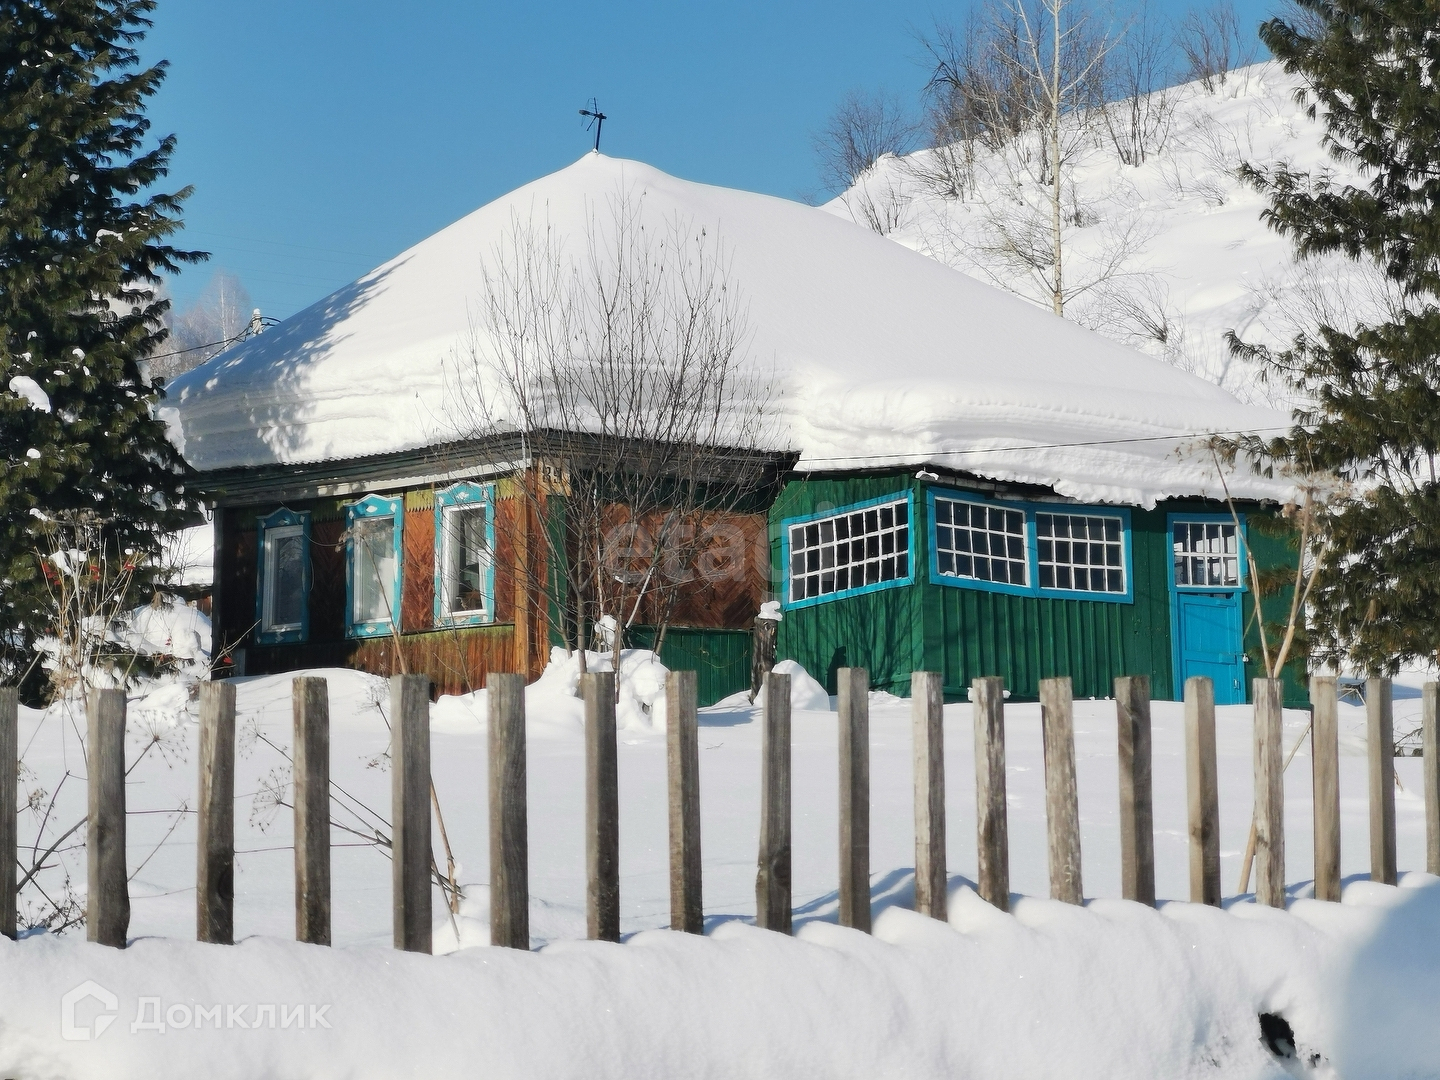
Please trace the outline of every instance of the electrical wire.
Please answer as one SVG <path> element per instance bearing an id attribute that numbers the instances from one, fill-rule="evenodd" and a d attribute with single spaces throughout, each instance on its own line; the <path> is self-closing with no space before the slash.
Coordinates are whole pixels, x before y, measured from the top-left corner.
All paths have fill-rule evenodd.
<path id="1" fill-rule="evenodd" d="M 879 460 L 883 459 L 910 462 L 926 460 L 930 458 L 1096 446 L 1104 446 L 1181 440 L 1289 431 L 1290 426 L 1253 429 L 1242 429 L 1171 435 L 1042 444 L 1027 444 L 997 447 L 931 451 L 902 454 L 862 454 L 827 457 L 804 457 L 801 461 L 806 465 L 815 462 L 847 462 Z"/>

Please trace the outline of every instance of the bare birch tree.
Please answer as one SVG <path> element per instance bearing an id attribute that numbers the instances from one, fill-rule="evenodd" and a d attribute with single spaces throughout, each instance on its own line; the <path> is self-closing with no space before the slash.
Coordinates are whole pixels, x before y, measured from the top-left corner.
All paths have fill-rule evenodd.
<path id="1" fill-rule="evenodd" d="M 1207 92 L 1214 93 L 1225 85 L 1231 71 L 1254 63 L 1258 54 L 1259 42 L 1254 30 L 1245 31 L 1232 0 L 1216 0 L 1206 8 L 1192 8 L 1178 26 L 1175 37 L 1176 46 L 1186 60 L 1185 81 L 1199 81 Z"/>
<path id="2" fill-rule="evenodd" d="M 465 440 L 492 440 L 518 433 L 527 459 L 540 465 L 511 484 L 524 532 L 542 553 L 515 569 L 530 578 L 530 592 L 563 612 L 566 647 L 586 648 L 598 634 L 619 655 L 627 630 L 639 622 L 657 627 L 657 650 L 680 592 L 697 579 L 742 578 L 751 568 L 743 534 L 724 519 L 773 476 L 773 433 L 771 376 L 751 358 L 747 306 L 720 241 L 694 222 L 646 215 L 644 194 L 625 189 L 589 211 L 581 251 L 572 251 L 544 220 L 513 220 L 506 235 L 486 257 L 483 292 L 473 316 L 471 345 L 456 361 L 451 389 Z"/>
<path id="3" fill-rule="evenodd" d="M 1096 16 L 1075 0 L 996 0 L 969 23 L 963 33 L 944 30 L 924 42 L 935 64 L 929 86 L 930 94 L 951 105 L 956 132 L 969 130 L 992 151 L 982 159 L 995 173 L 978 189 L 986 199 L 989 254 L 1031 274 L 1041 284 L 1053 312 L 1063 315 L 1066 301 L 1077 292 L 1066 279 L 1066 231 L 1077 222 L 1079 208 L 1066 203 L 1075 165 L 1095 144 L 1093 125 L 1098 108 L 1103 102 L 1105 61 L 1113 43 Z"/>

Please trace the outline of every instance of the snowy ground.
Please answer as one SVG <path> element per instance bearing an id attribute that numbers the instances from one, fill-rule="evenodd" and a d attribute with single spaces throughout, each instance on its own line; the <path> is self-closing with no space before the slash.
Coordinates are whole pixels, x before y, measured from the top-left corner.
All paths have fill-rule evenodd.
<path id="1" fill-rule="evenodd" d="M 1095 901 L 1083 912 L 1025 898 L 1008 917 L 979 904 L 964 884 L 975 875 L 973 756 L 969 705 L 946 707 L 951 932 L 911 914 L 913 835 L 908 701 L 872 697 L 872 888 L 882 946 L 834 926 L 838 869 L 835 714 L 805 709 L 794 714 L 794 895 L 802 946 L 739 925 L 752 916 L 758 823 L 759 727 L 755 710 L 739 703 L 703 710 L 700 735 L 707 944 L 643 932 L 625 947 L 570 943 L 584 936 L 583 759 L 580 706 L 560 677 L 533 686 L 527 695 L 533 944 L 565 941 L 529 958 L 465 950 L 452 960 L 411 959 L 390 952 L 390 867 L 383 853 L 352 833 L 334 833 L 334 952 L 294 946 L 287 751 L 290 737 L 289 675 L 239 681 L 236 937 L 251 939 L 234 952 L 194 945 L 194 814 L 196 733 L 190 713 L 171 691 L 132 704 L 129 795 L 134 945 L 124 955 L 38 934 L 0 953 L 0 1075 L 157 1075 L 173 1048 L 206 1045 L 196 1033 L 129 1032 L 141 995 L 177 1002 L 330 1002 L 334 1033 L 211 1034 L 241 1048 L 227 1075 L 394 1075 L 420 1070 L 417 1062 L 490 1063 L 479 1075 L 1058 1075 L 1285 1075 L 1258 1043 L 1257 1012 L 1281 1011 L 1323 1061 L 1390 1061 L 1389 1075 L 1440 1075 L 1440 1034 L 1405 1011 L 1440 1004 L 1440 883 L 1413 873 L 1400 890 L 1353 882 L 1341 907 L 1297 900 L 1286 915 L 1229 899 L 1226 914 L 1170 903 L 1157 915 L 1121 901 Z M 484 699 L 444 699 L 432 709 L 434 778 L 469 900 L 454 923 L 436 893 L 436 952 L 488 942 Z M 639 679 L 639 698 L 622 708 L 620 742 L 622 927 L 628 935 L 668 925 L 664 734 L 640 706 L 655 693 Z M 386 685 L 359 672 L 330 670 L 333 780 L 345 791 L 334 820 L 362 832 L 388 818 Z M 1120 891 L 1114 703 L 1088 700 L 1075 706 L 1086 896 L 1112 898 Z M 1026 898 L 1048 895 L 1038 705 L 1006 708 L 1012 887 Z M 1154 704 L 1156 864 L 1160 897 L 1188 896 L 1181 706 Z M 1248 709 L 1218 709 L 1224 887 L 1234 890 L 1249 819 L 1251 756 Z M 85 812 L 76 718 L 24 711 L 21 737 L 29 782 L 70 772 L 52 818 L 62 826 Z M 1342 706 L 1343 871 L 1352 878 L 1369 872 L 1362 710 Z M 120 995 L 121 1020 L 101 1043 L 56 1042 L 59 996 L 88 977 Z M 1293 896 L 1305 897 L 1311 872 L 1310 758 L 1303 747 L 1286 777 L 1287 867 Z M 1397 826 L 1401 870 L 1424 867 L 1419 759 L 1398 759 Z M 391 1010 L 414 1030 L 380 1055 L 372 1029 Z M 1396 687 L 1397 735 L 1418 723 L 1418 690 Z M 675 1064 L 699 1046 L 719 1055 L 702 1071 Z M 1303 731 L 1304 713 L 1286 713 L 1287 746 Z M 802 1069 L 797 1041 L 818 1044 Z M 614 1021 L 596 1025 L 602 1000 Z"/>

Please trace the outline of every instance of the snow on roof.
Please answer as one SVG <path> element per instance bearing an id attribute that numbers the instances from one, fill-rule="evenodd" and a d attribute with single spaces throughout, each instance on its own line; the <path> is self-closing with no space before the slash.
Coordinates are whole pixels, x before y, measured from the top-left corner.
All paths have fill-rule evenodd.
<path id="1" fill-rule="evenodd" d="M 1288 420 L 1274 411 L 1243 404 L 1226 391 L 1069 322 L 822 210 L 774 197 L 680 180 L 641 163 L 589 153 L 572 165 L 490 203 L 277 326 L 173 381 L 163 410 L 185 457 L 199 470 L 314 462 L 401 451 L 443 441 L 469 424 L 448 414 L 447 363 L 467 343 L 483 291 L 482 266 L 517 220 L 538 220 L 583 242 L 589 212 L 624 191 L 643 193 L 645 220 L 687 221 L 719 237 L 731 262 L 731 278 L 748 302 L 754 360 L 774 367 L 781 383 L 782 438 L 802 453 L 799 468 L 819 471 L 935 463 L 998 479 L 1048 485 L 1075 499 L 1145 505 L 1169 496 L 1222 494 L 1209 453 L 1179 453 L 1205 433 L 1281 430 Z M 1263 498 L 1283 496 L 1281 487 L 1241 469 L 1229 479 L 1233 495 Z"/>

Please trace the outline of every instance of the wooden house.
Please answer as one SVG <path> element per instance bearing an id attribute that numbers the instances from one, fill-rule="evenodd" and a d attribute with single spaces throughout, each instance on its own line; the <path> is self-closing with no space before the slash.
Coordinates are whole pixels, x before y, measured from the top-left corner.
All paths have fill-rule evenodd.
<path id="1" fill-rule="evenodd" d="M 679 180 L 641 164 L 593 155 L 489 204 L 291 319 L 176 380 L 164 405 L 177 441 L 215 509 L 214 641 L 250 674 L 341 664 L 378 672 L 425 671 L 447 692 L 477 688 L 491 669 L 537 674 L 566 635 L 564 596 L 548 586 L 557 549 L 542 542 L 567 511 L 564 476 L 583 467 L 522 427 L 473 435 L 454 389 L 456 366 L 476 332 L 474 315 L 487 264 L 526 221 L 562 238 L 584 238 L 605 206 L 624 201 L 641 221 L 716 243 L 744 301 L 753 363 L 773 376 L 774 437 L 749 452 L 744 499 L 723 513 L 739 566 L 679 588 L 660 648 L 667 664 L 699 669 L 705 702 L 749 686 L 752 621 L 764 600 L 781 601 L 778 651 L 826 681 L 840 665 L 867 666 L 875 687 L 906 694 L 911 670 L 942 670 L 947 694 L 959 697 L 974 676 L 1000 674 L 1017 697 L 1034 697 L 1040 677 L 1070 674 L 1078 696 L 1107 695 L 1116 674 L 1149 674 L 1156 697 L 1178 697 L 1188 675 L 1212 676 L 1220 702 L 1245 700 L 1250 678 L 1263 674 L 1249 550 L 1262 571 L 1293 564 L 1296 554 L 1248 525 L 1288 498 L 1287 486 L 1241 466 L 1224 469 L 1206 447 L 1210 435 L 1282 429 L 1286 418 L 991 288 L 817 207 Z M 637 604 L 629 641 L 643 646 L 655 636 Z"/>

